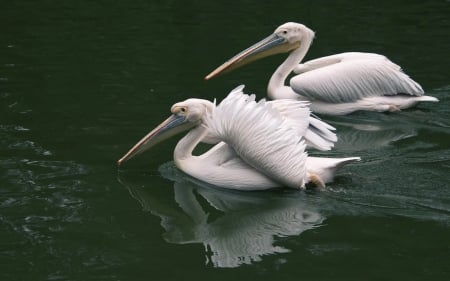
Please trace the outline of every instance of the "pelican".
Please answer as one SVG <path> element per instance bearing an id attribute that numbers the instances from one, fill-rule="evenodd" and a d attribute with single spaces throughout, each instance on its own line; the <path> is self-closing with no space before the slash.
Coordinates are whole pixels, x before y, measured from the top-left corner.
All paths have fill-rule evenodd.
<path id="1" fill-rule="evenodd" d="M 301 135 L 298 127 L 307 128 L 306 131 L 314 131 L 325 136 L 334 134 L 329 131 L 330 126 L 318 119 L 314 119 L 314 128 L 309 129 L 308 125 L 298 126 L 299 123 L 307 124 L 311 118 L 305 118 L 298 120 L 291 120 L 276 109 L 272 102 L 255 102 L 255 95 L 249 96 L 242 93 L 243 85 L 235 89 L 216 107 L 214 103 L 201 99 L 190 99 L 174 104 L 171 109 L 172 115 L 143 138 L 128 152 L 118 161 L 118 165 L 150 148 L 159 142 L 182 131 L 190 130 L 177 144 L 174 151 L 174 161 L 176 166 L 185 173 L 204 182 L 217 186 L 230 189 L 247 190 L 260 190 L 284 186 L 299 189 L 303 189 L 308 182 L 322 188 L 333 179 L 336 170 L 346 164 L 359 160 L 359 157 L 339 158 L 326 158 L 308 157 L 305 151 L 306 144 L 304 139 L 308 134 Z M 308 103 L 297 101 L 291 101 L 285 100 L 284 104 L 289 104 L 289 112 L 300 112 L 300 116 L 306 116 L 309 112 Z M 192 154 L 195 147 L 204 140 L 225 140 L 230 143 L 221 141 L 206 152 L 198 156 Z"/>
<path id="2" fill-rule="evenodd" d="M 312 43 L 314 36 L 314 32 L 303 24 L 288 22 L 278 27 L 273 34 L 234 56 L 205 77 L 206 81 L 220 73 L 226 72 L 258 59 L 275 54 L 289 52 L 287 59 L 279 66 L 270 79 L 267 91 L 269 99 L 289 99 L 306 100 L 311 102 L 311 110 L 316 113 L 334 115 L 342 115 L 361 110 L 385 112 L 386 111 L 397 111 L 414 106 L 419 102 L 425 101 L 438 102 L 437 98 L 425 95 L 421 86 L 402 71 L 400 67 L 382 55 L 370 53 L 352 52 L 337 54 L 316 59 L 300 64 Z M 298 74 L 290 79 L 289 86 L 285 86 L 285 81 L 292 72 Z"/>

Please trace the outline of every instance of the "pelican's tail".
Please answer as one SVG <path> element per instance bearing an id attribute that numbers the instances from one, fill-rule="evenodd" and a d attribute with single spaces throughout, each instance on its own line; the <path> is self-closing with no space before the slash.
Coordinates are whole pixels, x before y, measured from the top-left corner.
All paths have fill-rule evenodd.
<path id="1" fill-rule="evenodd" d="M 428 96 L 424 95 L 424 96 L 417 97 L 416 100 L 422 102 L 439 102 L 439 99 L 435 98 L 437 97 Z"/>
<path id="2" fill-rule="evenodd" d="M 337 171 L 346 165 L 352 163 L 360 161 L 362 159 L 359 157 L 337 158 L 310 157 L 307 157 L 306 163 L 306 167 L 308 174 L 313 175 L 321 181 L 321 182 L 326 183 L 332 182 Z"/>
<path id="3" fill-rule="evenodd" d="M 399 109 L 405 109 L 416 106 L 419 102 L 436 102 L 440 101 L 436 98 L 431 96 L 421 95 L 423 96 L 412 96 L 398 95 L 396 96 L 389 97 L 389 98 L 388 102 Z"/>

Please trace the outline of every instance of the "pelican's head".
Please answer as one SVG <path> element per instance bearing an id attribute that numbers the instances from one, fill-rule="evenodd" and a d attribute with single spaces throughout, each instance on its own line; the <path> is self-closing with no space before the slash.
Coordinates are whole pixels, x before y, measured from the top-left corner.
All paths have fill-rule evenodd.
<path id="1" fill-rule="evenodd" d="M 314 32 L 303 24 L 292 22 L 288 22 L 278 27 L 274 32 L 272 36 L 277 36 L 281 38 L 284 38 L 286 46 L 290 46 L 285 48 L 286 52 L 288 52 L 299 47 L 302 42 L 307 40 L 309 41 L 314 38 Z"/>
<path id="2" fill-rule="evenodd" d="M 177 134 L 188 130 L 203 123 L 203 118 L 212 111 L 214 104 L 208 100 L 198 99 L 186 99 L 188 100 L 174 104 L 171 108 L 172 115 L 154 129 L 144 137 L 135 145 L 120 159 L 116 162 L 120 166 L 125 161 L 149 149 L 158 143 L 171 137 Z"/>
<path id="3" fill-rule="evenodd" d="M 202 123 L 203 119 L 207 114 L 211 113 L 213 107 L 213 103 L 207 100 L 201 99 L 191 98 L 184 101 L 176 103 L 171 107 L 171 111 L 173 115 L 180 116 L 184 117 L 186 122 L 188 122 L 194 125 L 198 125 Z"/>
<path id="4" fill-rule="evenodd" d="M 272 55 L 282 53 L 287 53 L 299 48 L 304 43 L 310 45 L 314 36 L 314 32 L 303 24 L 293 22 L 289 22 L 280 26 L 269 36 L 241 52 L 236 55 L 217 68 L 204 78 L 207 80 L 221 73 L 224 73 L 232 70 L 256 60 Z"/>

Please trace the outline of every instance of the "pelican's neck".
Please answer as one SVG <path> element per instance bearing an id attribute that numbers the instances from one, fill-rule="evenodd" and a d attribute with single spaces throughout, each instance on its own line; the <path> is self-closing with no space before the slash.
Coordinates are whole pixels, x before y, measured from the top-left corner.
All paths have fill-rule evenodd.
<path id="1" fill-rule="evenodd" d="M 204 138 L 208 131 L 207 128 L 201 125 L 198 125 L 187 133 L 177 144 L 174 151 L 174 160 L 177 166 L 178 166 L 180 160 L 185 160 L 192 157 L 192 153 L 195 148 L 202 139 Z"/>
<path id="2" fill-rule="evenodd" d="M 277 69 L 272 76 L 269 82 L 268 87 L 268 97 L 271 99 L 291 99 L 298 95 L 292 92 L 290 88 L 285 90 L 285 81 L 288 76 L 293 70 L 303 59 L 308 51 L 313 39 L 313 36 L 307 36 L 301 43 L 299 47 L 291 52 L 287 58 Z M 295 96 L 291 95 L 295 94 Z"/>

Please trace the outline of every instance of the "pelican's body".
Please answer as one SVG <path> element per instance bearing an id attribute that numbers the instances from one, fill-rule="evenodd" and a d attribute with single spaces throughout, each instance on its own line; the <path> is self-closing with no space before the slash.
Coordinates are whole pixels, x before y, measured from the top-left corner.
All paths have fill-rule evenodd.
<path id="1" fill-rule="evenodd" d="M 340 164 L 359 160 L 358 157 L 328 160 L 315 160 L 311 157 L 306 157 L 304 135 L 299 133 L 299 128 L 305 128 L 305 135 L 312 132 L 315 139 L 325 136 L 333 136 L 329 125 L 319 120 L 309 116 L 309 109 L 304 102 L 290 101 L 289 112 L 297 112 L 296 117 L 302 119 L 290 120 L 296 116 L 287 117 L 282 115 L 283 110 L 268 102 L 255 103 L 255 96 L 249 96 L 242 93 L 243 87 L 238 87 L 217 107 L 209 101 L 198 99 L 191 99 L 175 104 L 172 108 L 173 115 L 142 139 L 123 157 L 118 161 L 119 165 L 124 161 L 146 150 L 164 138 L 186 129 L 192 129 L 177 144 L 174 153 L 174 162 L 178 168 L 191 176 L 208 183 L 225 188 L 244 190 L 259 190 L 285 186 L 295 188 L 304 188 L 305 184 L 311 182 L 322 187 L 333 178 L 335 170 Z M 192 154 L 195 147 L 206 140 L 223 140 L 204 153 L 198 156 Z M 312 118 L 313 128 L 307 128 Z M 311 162 L 311 166 L 306 165 Z"/>
<path id="2" fill-rule="evenodd" d="M 174 150 L 174 161 L 176 166 L 185 173 L 195 178 L 213 185 L 230 189 L 253 190 L 261 190 L 273 188 L 281 186 L 280 184 L 256 170 L 245 162 L 224 142 L 220 142 L 203 154 L 196 156 L 192 154 L 193 150 L 208 132 L 206 127 L 199 125 L 189 131 L 187 135 L 179 141 Z"/>
<path id="3" fill-rule="evenodd" d="M 267 91 L 270 99 L 289 99 L 306 100 L 311 102 L 311 111 L 318 113 L 336 115 L 347 114 L 358 110 L 379 111 L 396 111 L 413 106 L 422 101 L 438 101 L 435 97 L 425 96 L 422 87 L 403 72 L 400 67 L 382 55 L 367 53 L 350 52 L 324 57 L 299 64 L 305 56 L 314 38 L 314 32 L 304 25 L 290 22 L 282 25 L 275 30 L 274 34 L 259 42 L 230 59 L 208 75 L 205 79 L 209 79 L 222 72 L 231 70 L 254 60 L 277 53 L 290 52 L 289 56 L 277 69 L 270 79 Z M 285 86 L 285 81 L 292 72 L 298 75 L 291 78 L 289 86 Z"/>

